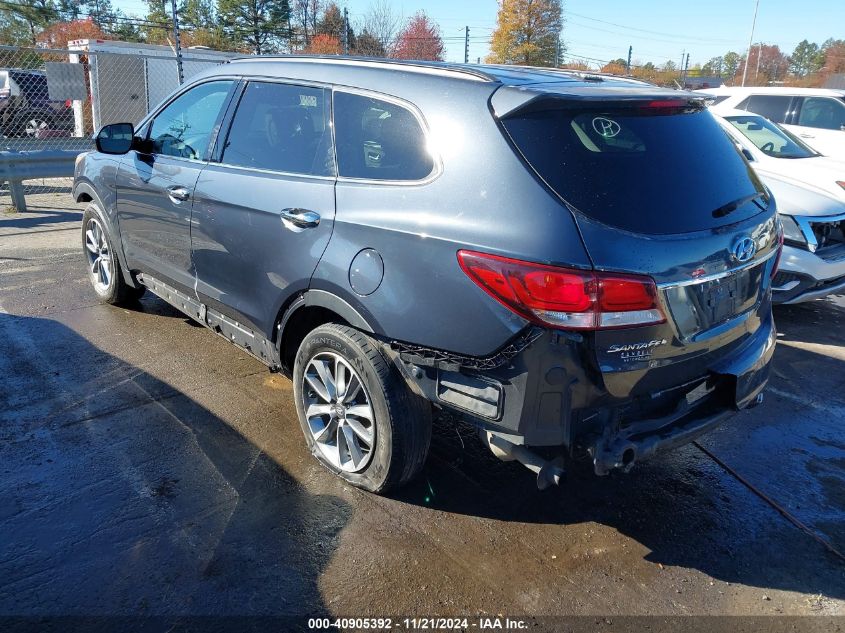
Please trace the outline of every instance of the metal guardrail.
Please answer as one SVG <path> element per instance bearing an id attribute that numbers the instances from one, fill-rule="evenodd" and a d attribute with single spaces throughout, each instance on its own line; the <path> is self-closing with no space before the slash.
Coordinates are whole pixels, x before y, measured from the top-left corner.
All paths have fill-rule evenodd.
<path id="1" fill-rule="evenodd" d="M 27 211 L 24 188 L 21 181 L 42 178 L 55 178 L 72 177 L 74 173 L 75 158 L 80 154 L 80 150 L 52 150 L 20 151 L 0 151 L 0 181 L 8 181 L 12 202 L 17 211 L 22 212 Z"/>

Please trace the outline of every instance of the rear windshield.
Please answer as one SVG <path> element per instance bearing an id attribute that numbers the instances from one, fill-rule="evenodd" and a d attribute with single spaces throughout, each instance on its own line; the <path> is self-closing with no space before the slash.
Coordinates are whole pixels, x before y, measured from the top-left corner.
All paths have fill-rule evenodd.
<path id="1" fill-rule="evenodd" d="M 663 234 L 703 230 L 744 220 L 760 212 L 762 208 L 750 200 L 765 189 L 710 113 L 703 110 L 671 111 L 626 108 L 613 110 L 551 109 L 517 114 L 501 122 L 528 162 L 559 196 L 578 211 L 603 223 L 640 233 Z M 725 213 L 726 205 L 737 207 Z"/>

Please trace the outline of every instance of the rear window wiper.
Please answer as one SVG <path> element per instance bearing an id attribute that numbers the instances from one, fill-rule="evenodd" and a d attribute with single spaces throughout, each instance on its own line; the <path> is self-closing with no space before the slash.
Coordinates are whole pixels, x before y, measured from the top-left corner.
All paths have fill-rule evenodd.
<path id="1" fill-rule="evenodd" d="M 716 209 L 712 213 L 713 218 L 720 218 L 728 215 L 744 204 L 754 201 L 763 211 L 766 208 L 755 201 L 761 198 L 767 198 L 763 192 L 756 192 L 756 193 L 743 197 L 728 203 Z"/>

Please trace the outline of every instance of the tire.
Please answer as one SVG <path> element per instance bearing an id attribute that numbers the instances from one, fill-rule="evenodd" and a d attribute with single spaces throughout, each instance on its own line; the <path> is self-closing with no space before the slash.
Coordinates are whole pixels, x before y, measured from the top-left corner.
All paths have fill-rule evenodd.
<path id="1" fill-rule="evenodd" d="M 13 136 L 24 138 L 38 138 L 41 131 L 53 129 L 55 125 L 54 119 L 52 115 L 38 111 L 31 111 L 18 116 L 15 120 Z"/>
<path id="2" fill-rule="evenodd" d="M 431 408 L 428 402 L 410 391 L 398 371 L 382 354 L 373 340 L 351 327 L 335 324 L 325 324 L 306 335 L 299 348 L 294 363 L 293 379 L 296 408 L 308 449 L 323 466 L 354 486 L 376 493 L 384 493 L 402 486 L 419 473 L 427 457 L 431 436 Z M 329 381 L 346 393 L 334 394 L 334 405 L 328 404 L 331 394 L 320 368 L 331 373 Z M 355 387 L 356 377 L 362 386 L 360 390 Z M 350 444 L 357 444 L 357 460 L 356 451 Z M 367 405 L 371 419 L 367 419 Z M 372 438 L 368 448 L 367 438 Z"/>
<path id="3" fill-rule="evenodd" d="M 119 260 L 114 251 L 112 238 L 108 233 L 102 212 L 96 204 L 90 203 L 84 211 L 81 232 L 83 255 L 89 280 L 95 292 L 102 302 L 115 305 L 135 302 L 142 297 L 146 289 L 142 286 L 132 287 L 124 280 Z"/>

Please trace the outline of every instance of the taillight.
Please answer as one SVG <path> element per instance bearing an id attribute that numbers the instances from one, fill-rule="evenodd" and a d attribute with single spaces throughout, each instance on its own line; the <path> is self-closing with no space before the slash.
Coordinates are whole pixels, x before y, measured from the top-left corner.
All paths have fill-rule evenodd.
<path id="1" fill-rule="evenodd" d="M 665 318 L 657 300 L 657 289 L 653 279 L 644 276 L 598 272 L 550 266 L 471 251 L 461 250 L 458 254 L 458 261 L 463 271 L 480 287 L 492 297 L 516 313 L 533 322 L 565 329 L 605 329 L 661 323 Z"/>

